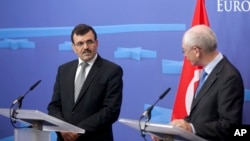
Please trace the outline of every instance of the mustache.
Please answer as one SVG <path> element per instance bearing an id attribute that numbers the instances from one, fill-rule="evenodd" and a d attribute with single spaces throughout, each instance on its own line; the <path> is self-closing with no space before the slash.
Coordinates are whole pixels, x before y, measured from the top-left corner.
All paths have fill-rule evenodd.
<path id="1" fill-rule="evenodd" d="M 87 49 L 83 51 L 82 54 L 89 53 L 93 52 L 92 51 L 88 49 Z"/>

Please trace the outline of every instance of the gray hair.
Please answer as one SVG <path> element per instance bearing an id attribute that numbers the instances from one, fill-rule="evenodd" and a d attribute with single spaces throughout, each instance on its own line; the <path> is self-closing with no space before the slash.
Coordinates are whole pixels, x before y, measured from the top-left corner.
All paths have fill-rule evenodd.
<path id="1" fill-rule="evenodd" d="M 201 48 L 206 52 L 213 52 L 217 47 L 217 42 L 215 33 L 212 30 L 212 29 L 205 25 L 197 25 L 195 26 L 194 26 L 185 32 L 184 36 L 183 37 L 183 45 L 184 45 L 189 48 L 196 46 L 197 47 Z"/>

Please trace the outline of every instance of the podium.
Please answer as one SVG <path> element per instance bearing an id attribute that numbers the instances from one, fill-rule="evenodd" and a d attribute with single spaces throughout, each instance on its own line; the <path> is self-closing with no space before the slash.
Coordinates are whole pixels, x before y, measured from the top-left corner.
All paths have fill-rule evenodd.
<path id="1" fill-rule="evenodd" d="M 120 121 L 119 122 L 124 124 L 135 129 L 139 130 L 144 129 L 145 132 L 158 137 L 164 140 L 169 141 L 206 141 L 206 140 L 202 138 L 187 131 L 175 126 L 167 124 L 163 124 L 150 122 L 141 121 L 141 124 L 139 124 L 139 120 L 124 119 L 122 118 L 118 120 Z"/>
<path id="2" fill-rule="evenodd" d="M 31 128 L 15 128 L 14 131 L 14 140 L 17 141 L 25 141 L 29 140 L 36 141 L 50 141 L 50 132 L 53 131 L 60 131 L 80 133 L 85 133 L 85 130 L 73 125 L 59 119 L 37 110 L 19 109 L 18 109 L 14 112 L 16 112 L 16 119 L 17 121 L 32 125 Z M 0 115 L 2 115 L 8 118 L 10 118 L 10 109 L 0 108 Z"/>

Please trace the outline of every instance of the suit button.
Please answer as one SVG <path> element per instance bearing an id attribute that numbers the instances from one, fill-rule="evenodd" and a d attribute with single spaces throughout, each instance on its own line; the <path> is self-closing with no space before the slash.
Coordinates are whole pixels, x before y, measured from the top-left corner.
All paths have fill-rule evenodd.
<path id="1" fill-rule="evenodd" d="M 76 112 L 72 111 L 72 115 L 74 115 L 74 113 Z"/>

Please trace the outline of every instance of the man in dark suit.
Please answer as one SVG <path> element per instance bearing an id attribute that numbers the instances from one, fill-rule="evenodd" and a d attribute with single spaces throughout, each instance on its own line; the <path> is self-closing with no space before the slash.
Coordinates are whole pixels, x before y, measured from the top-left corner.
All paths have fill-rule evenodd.
<path id="1" fill-rule="evenodd" d="M 188 30 L 184 35 L 182 45 L 183 52 L 187 59 L 194 65 L 203 66 L 203 71 L 206 71 L 205 81 L 200 89 L 201 90 L 197 90 L 192 103 L 190 113 L 186 118 L 182 119 L 178 119 L 171 122 L 172 125 L 175 125 L 204 138 L 208 140 L 216 141 L 219 140 L 227 140 L 230 135 L 230 129 L 232 126 L 242 124 L 242 114 L 244 95 L 244 90 L 243 81 L 241 76 L 238 70 L 230 63 L 228 59 L 217 50 L 217 44 L 216 37 L 214 33 L 208 26 L 202 25 L 197 25 Z"/>
<path id="2" fill-rule="evenodd" d="M 98 44 L 97 35 L 95 31 L 91 26 L 84 24 L 79 24 L 73 29 L 71 34 L 72 48 L 79 58 L 59 66 L 54 87 L 52 99 L 48 106 L 48 113 L 53 116 L 86 130 L 86 134 L 81 134 L 70 132 L 57 132 L 58 137 L 57 141 L 113 141 L 112 125 L 119 117 L 122 100 L 123 80 L 122 81 L 123 72 L 122 68 L 118 65 L 102 58 L 97 52 Z M 80 83 L 76 80 L 79 74 L 83 74 L 82 78 L 84 79 L 80 89 L 74 88 Z M 83 67 L 82 63 L 88 64 Z M 83 70 L 80 72 L 81 66 Z M 80 92 L 75 94 L 78 90 Z"/>

